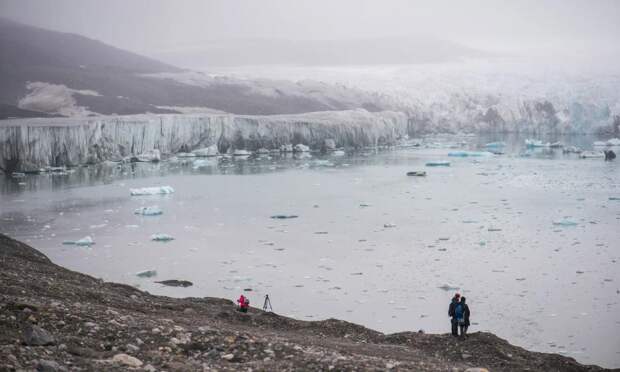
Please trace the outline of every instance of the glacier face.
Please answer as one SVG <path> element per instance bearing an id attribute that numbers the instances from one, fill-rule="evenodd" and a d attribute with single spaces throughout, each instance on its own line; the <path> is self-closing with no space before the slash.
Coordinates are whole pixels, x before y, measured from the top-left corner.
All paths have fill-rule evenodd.
<path id="1" fill-rule="evenodd" d="M 361 147 L 394 144 L 398 138 L 406 136 L 410 131 L 408 117 L 403 113 L 387 111 L 371 113 L 365 110 L 318 112 L 294 115 L 242 116 L 226 114 L 164 115 L 147 115 L 77 118 L 27 119 L 7 120 L 0 122 L 0 168 L 6 172 L 21 171 L 34 171 L 47 166 L 74 166 L 80 164 L 96 163 L 108 160 L 119 161 L 126 157 L 140 155 L 155 149 L 165 155 L 216 145 L 221 153 L 231 152 L 237 149 L 256 150 L 260 148 L 277 149 L 286 144 L 303 144 L 315 149 L 321 148 L 327 140 L 334 140 L 337 146 L 352 147 Z"/>

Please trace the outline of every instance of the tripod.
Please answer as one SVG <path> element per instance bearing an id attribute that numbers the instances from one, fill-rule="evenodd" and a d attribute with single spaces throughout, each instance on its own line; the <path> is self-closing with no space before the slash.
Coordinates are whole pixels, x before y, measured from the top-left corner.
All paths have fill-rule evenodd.
<path id="1" fill-rule="evenodd" d="M 273 311 L 269 296 L 267 293 L 265 296 L 263 308 L 263 311 L 269 311 L 273 312 Z"/>

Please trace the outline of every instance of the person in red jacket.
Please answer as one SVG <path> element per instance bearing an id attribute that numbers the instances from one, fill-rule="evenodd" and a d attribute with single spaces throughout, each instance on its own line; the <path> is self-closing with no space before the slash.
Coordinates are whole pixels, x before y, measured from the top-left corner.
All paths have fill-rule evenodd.
<path id="1" fill-rule="evenodd" d="M 248 298 L 243 295 L 240 295 L 239 299 L 237 300 L 238 306 L 238 311 L 242 312 L 247 313 L 249 306 L 250 302 Z"/>

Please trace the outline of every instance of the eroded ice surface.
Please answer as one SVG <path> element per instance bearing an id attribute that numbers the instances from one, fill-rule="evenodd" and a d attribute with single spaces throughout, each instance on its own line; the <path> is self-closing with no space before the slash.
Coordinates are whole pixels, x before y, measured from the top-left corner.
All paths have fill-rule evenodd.
<path id="1" fill-rule="evenodd" d="M 521 346 L 540 351 L 565 353 L 582 362 L 619 367 L 620 323 L 620 231 L 620 162 L 586 159 L 549 148 L 526 149 L 524 139 L 470 138 L 461 148 L 447 149 L 463 139 L 440 138 L 424 140 L 434 145 L 384 152 L 348 152 L 346 156 L 316 155 L 308 159 L 289 154 L 273 154 L 241 160 L 232 157 L 215 159 L 195 168 L 193 158 L 167 162 L 78 168 L 73 174 L 14 177 L 0 176 L 0 231 L 34 245 L 58 264 L 108 280 L 134 285 L 153 293 L 174 296 L 218 296 L 232 299 L 248 288 L 252 303 L 259 303 L 268 292 L 276 312 L 302 319 L 341 318 L 387 332 L 423 329 L 428 332 L 449 332 L 447 306 L 455 287 L 467 297 L 473 313 L 471 331 L 489 330 Z M 505 155 L 469 158 L 451 158 L 451 167 L 423 167 L 427 163 L 445 159 L 449 151 L 482 151 L 486 143 L 503 141 Z M 146 269 L 157 272 L 157 278 L 177 278 L 194 282 L 192 288 L 164 287 L 136 274 Z M 171 185 L 176 193 L 132 198 L 126 190 L 147 185 Z M 540 138 L 544 141 L 591 149 L 596 138 Z M 165 213 L 156 217 L 135 216 L 134 210 L 157 203 Z M 71 240 L 89 235 L 98 243 L 87 250 L 61 243 Z M 165 232 L 176 238 L 164 244 L 150 240 L 152 235 Z M 407 177 L 407 171 L 425 169 L 427 177 Z M 575 221 L 575 226 L 554 225 L 553 221 Z M 292 219 L 272 219 L 274 215 L 299 216 Z"/>

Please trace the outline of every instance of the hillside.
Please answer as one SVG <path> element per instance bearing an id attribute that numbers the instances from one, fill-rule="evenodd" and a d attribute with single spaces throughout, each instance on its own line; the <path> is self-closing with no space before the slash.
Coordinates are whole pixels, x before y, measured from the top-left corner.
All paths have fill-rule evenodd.
<path id="1" fill-rule="evenodd" d="M 315 86 L 305 88 L 294 84 L 268 81 L 257 82 L 233 79 L 213 78 L 204 74 L 196 73 L 202 84 L 194 84 L 180 79 L 187 71 L 78 35 L 47 30 L 18 23 L 0 17 L 0 118 L 31 117 L 34 111 L 42 115 L 79 116 L 104 114 L 181 113 L 186 107 L 201 110 L 215 110 L 238 114 L 284 114 L 326 110 L 338 110 L 363 107 L 372 110 L 373 97 L 356 91 L 324 86 L 317 90 Z"/>
<path id="2" fill-rule="evenodd" d="M 443 335 L 408 332 L 388 335 L 340 320 L 300 321 L 253 308 L 246 314 L 236 312 L 230 300 L 211 298 L 192 298 L 176 299 L 151 295 L 126 285 L 110 283 L 56 266 L 45 256 L 33 248 L 0 234 L 0 370 L 40 369 L 48 371 L 81 370 L 129 370 L 139 366 L 145 371 L 176 370 L 350 370 L 484 371 L 598 371 L 599 367 L 581 365 L 571 358 L 558 355 L 532 352 L 515 346 L 489 333 L 474 333 L 464 340 Z"/>

